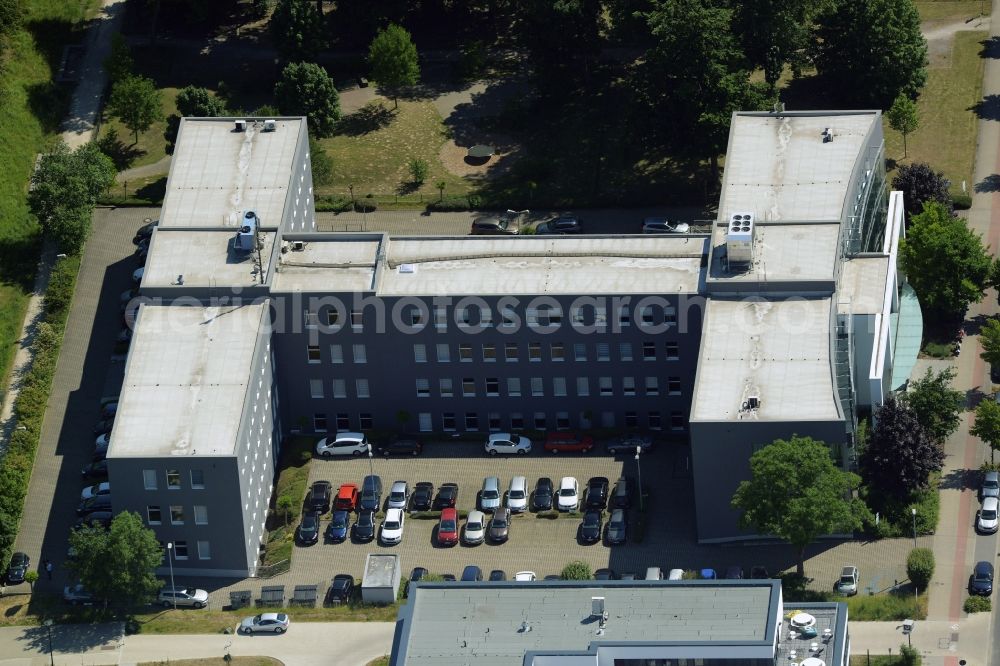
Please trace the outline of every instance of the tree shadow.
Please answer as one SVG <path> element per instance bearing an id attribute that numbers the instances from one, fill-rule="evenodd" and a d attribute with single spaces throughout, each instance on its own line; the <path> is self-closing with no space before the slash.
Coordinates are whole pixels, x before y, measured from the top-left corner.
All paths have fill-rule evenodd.
<path id="1" fill-rule="evenodd" d="M 396 110 L 388 108 L 381 102 L 375 101 L 367 104 L 355 112 L 342 118 L 337 124 L 335 133 L 352 137 L 362 136 L 381 129 L 389 125 L 397 114 Z"/>
<path id="2" fill-rule="evenodd" d="M 976 489 L 978 486 L 980 475 L 978 470 L 968 469 L 955 469 L 941 476 L 939 489 L 963 490 Z"/>
<path id="3" fill-rule="evenodd" d="M 45 81 L 29 85 L 26 89 L 28 105 L 32 114 L 39 122 L 46 133 L 54 133 L 59 130 L 68 111 L 70 96 L 68 90 L 50 81 Z M 73 121 L 68 121 L 66 129 L 73 130 L 90 129 L 77 126 Z"/>
<path id="4" fill-rule="evenodd" d="M 36 47 L 44 56 L 50 69 L 54 73 L 59 72 L 64 47 L 74 43 L 82 30 L 86 26 L 86 22 L 78 25 L 62 19 L 42 19 L 28 22 L 25 27 L 32 36 Z"/>
<path id="5" fill-rule="evenodd" d="M 1000 58 L 1000 36 L 992 36 L 980 42 L 982 48 L 978 55 L 982 58 L 991 58 L 993 59 Z"/>
<path id="6" fill-rule="evenodd" d="M 985 96 L 982 100 L 967 109 L 976 114 L 977 118 L 989 120 L 1000 120 L 1000 95 L 995 94 L 991 94 Z"/>
<path id="7" fill-rule="evenodd" d="M 974 189 L 976 193 L 990 193 L 1000 191 L 1000 174 L 992 174 L 987 176 L 981 181 L 975 184 Z"/>
<path id="8" fill-rule="evenodd" d="M 134 192 L 136 197 L 142 199 L 155 203 L 161 203 L 165 195 L 165 191 L 168 177 L 164 176 L 163 177 L 138 189 Z"/>
<path id="9" fill-rule="evenodd" d="M 406 181 L 400 183 L 396 188 L 396 194 L 402 196 L 412 194 L 418 191 L 422 184 L 412 181 Z"/>
<path id="10" fill-rule="evenodd" d="M 131 167 L 135 160 L 146 154 L 146 151 L 124 143 L 120 140 L 116 131 L 112 129 L 97 141 L 98 148 L 114 162 L 117 170 L 122 171 Z"/>

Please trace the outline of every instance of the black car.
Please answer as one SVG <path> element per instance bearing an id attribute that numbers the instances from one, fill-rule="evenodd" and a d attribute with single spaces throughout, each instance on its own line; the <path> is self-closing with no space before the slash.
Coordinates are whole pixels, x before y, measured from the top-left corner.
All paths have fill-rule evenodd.
<path id="1" fill-rule="evenodd" d="M 532 508 L 537 511 L 552 509 L 554 490 L 554 486 L 552 480 L 547 477 L 540 477 L 537 482 L 532 497 Z"/>
<path id="2" fill-rule="evenodd" d="M 443 582 L 454 582 L 456 581 L 456 577 L 452 574 L 448 573 L 446 573 L 441 576 Z"/>
<path id="3" fill-rule="evenodd" d="M 375 512 L 371 510 L 360 510 L 356 521 L 352 527 L 352 537 L 355 541 L 366 542 L 371 541 L 374 537 L 376 529 L 375 518 Z"/>
<path id="4" fill-rule="evenodd" d="M 491 581 L 506 581 L 507 579 L 506 573 L 502 570 L 492 570 L 489 575 L 488 580 Z"/>
<path id="5" fill-rule="evenodd" d="M 584 515 L 580 528 L 580 538 L 582 542 L 590 544 L 600 541 L 603 526 L 602 513 L 597 510 L 588 510 Z"/>
<path id="6" fill-rule="evenodd" d="M 603 511 L 607 503 L 609 487 L 609 479 L 605 477 L 593 477 L 589 479 L 586 492 L 585 507 L 588 509 L 595 509 Z"/>
<path id="7" fill-rule="evenodd" d="M 770 579 L 771 577 L 765 566 L 759 565 L 753 565 L 750 569 L 750 578 L 763 580 Z"/>
<path id="8" fill-rule="evenodd" d="M 580 219 L 573 216 L 563 215 L 537 225 L 535 232 L 538 235 L 553 235 L 574 234 L 582 232 L 582 223 Z"/>
<path id="9" fill-rule="evenodd" d="M 738 580 L 744 578 L 744 572 L 742 567 L 736 566 L 730 566 L 725 569 L 724 579 Z"/>
<path id="10" fill-rule="evenodd" d="M 421 442 L 412 438 L 404 438 L 400 437 L 393 440 L 386 444 L 382 445 L 377 448 L 378 453 L 386 458 L 392 455 L 405 455 L 416 456 L 421 453 L 423 447 Z"/>
<path id="11" fill-rule="evenodd" d="M 453 483 L 444 483 L 439 488 L 437 496 L 434 501 L 434 508 L 439 510 L 444 508 L 455 507 L 457 502 L 459 488 L 457 484 Z"/>
<path id="12" fill-rule="evenodd" d="M 333 512 L 330 523 L 326 531 L 326 538 L 333 542 L 341 542 L 346 540 L 348 532 L 350 516 L 349 512 L 345 510 L 338 510 Z"/>
<path id="13" fill-rule="evenodd" d="M 315 481 L 308 491 L 305 500 L 305 506 L 307 510 L 321 514 L 328 512 L 330 508 L 332 493 L 332 486 L 330 482 L 326 481 Z"/>
<path id="14" fill-rule="evenodd" d="M 381 507 L 382 483 L 380 477 L 376 475 L 369 475 L 364 477 L 360 495 L 359 508 L 363 510 L 378 511 Z"/>
<path id="15" fill-rule="evenodd" d="M 609 502 L 609 509 L 626 509 L 630 508 L 631 500 L 631 485 L 627 477 L 620 477 L 616 483 L 612 492 Z"/>
<path id="16" fill-rule="evenodd" d="M 318 542 L 320 527 L 320 515 L 314 511 L 303 515 L 302 519 L 297 531 L 297 539 L 300 544 L 305 545 L 311 545 Z"/>
<path id="17" fill-rule="evenodd" d="M 975 566 L 969 581 L 969 593 L 976 595 L 989 596 L 992 592 L 994 569 L 993 565 L 987 561 L 980 561 Z"/>
<path id="18" fill-rule="evenodd" d="M 464 568 L 460 581 L 465 582 L 478 582 L 483 580 L 482 570 L 477 565 L 469 565 Z"/>
<path id="19" fill-rule="evenodd" d="M 617 580 L 618 577 L 614 570 L 609 568 L 599 568 L 594 573 L 594 580 Z"/>
<path id="20" fill-rule="evenodd" d="M 80 502 L 77 507 L 76 512 L 77 516 L 85 516 L 92 513 L 100 511 L 112 511 L 111 494 L 107 495 L 100 495 L 94 496 Z"/>
<path id="21" fill-rule="evenodd" d="M 93 429 L 93 434 L 97 436 L 108 433 L 112 430 L 114 422 L 114 418 L 107 419 L 100 419 L 95 425 Z"/>
<path id="22" fill-rule="evenodd" d="M 405 589 L 404 592 L 404 597 L 407 597 L 411 585 L 416 582 L 423 580 L 429 573 L 427 569 L 423 567 L 414 567 L 412 570 Z"/>
<path id="23" fill-rule="evenodd" d="M 354 579 L 351 575 L 343 574 L 339 574 L 334 576 L 325 598 L 325 605 L 329 605 L 340 604 L 349 602 L 354 592 L 355 584 Z"/>
<path id="24" fill-rule="evenodd" d="M 424 481 L 417 482 L 411 496 L 411 509 L 417 511 L 428 511 L 432 508 L 434 496 L 434 485 L 429 482 Z"/>
<path id="25" fill-rule="evenodd" d="M 641 448 L 642 453 L 648 453 L 652 451 L 653 445 L 652 437 L 636 435 L 627 435 L 606 442 L 606 449 L 608 453 L 612 455 L 625 454 L 634 454 L 637 446 Z"/>
<path id="26" fill-rule="evenodd" d="M 105 528 L 109 528 L 114 514 L 110 511 L 96 511 L 85 516 L 78 518 L 73 525 L 71 529 L 77 529 L 86 526 L 90 527 L 95 526 Z"/>
<path id="27" fill-rule="evenodd" d="M 91 463 L 82 468 L 81 475 L 83 479 L 90 479 L 101 480 L 106 479 L 108 475 L 106 459 L 100 461 Z"/>
<path id="28" fill-rule="evenodd" d="M 138 245 L 144 240 L 148 241 L 157 225 L 158 220 L 154 221 L 147 218 L 146 224 L 145 224 L 137 230 L 133 240 L 133 244 Z"/>
<path id="29" fill-rule="evenodd" d="M 23 583 L 30 564 L 30 559 L 28 555 L 22 552 L 15 552 L 12 556 L 6 575 L 6 584 L 13 585 Z"/>

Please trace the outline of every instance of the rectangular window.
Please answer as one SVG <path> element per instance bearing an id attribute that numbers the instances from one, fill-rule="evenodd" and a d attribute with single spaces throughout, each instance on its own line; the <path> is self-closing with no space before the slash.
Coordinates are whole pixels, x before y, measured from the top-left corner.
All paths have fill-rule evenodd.
<path id="1" fill-rule="evenodd" d="M 586 347 L 585 343 L 574 343 L 574 357 L 575 361 L 587 361 Z"/>
<path id="2" fill-rule="evenodd" d="M 343 349 L 342 345 L 338 344 L 330 344 L 331 363 L 336 364 L 341 364 L 344 362 L 343 353 Z"/>
<path id="3" fill-rule="evenodd" d="M 638 420 L 636 412 L 625 412 L 625 428 L 634 428 L 638 426 Z"/>
<path id="4" fill-rule="evenodd" d="M 654 324 L 654 315 L 652 306 L 644 306 L 642 309 L 641 317 L 643 325 L 650 325 Z"/>
<path id="5" fill-rule="evenodd" d="M 356 380 L 356 393 L 358 398 L 370 398 L 369 386 L 369 382 L 367 378 L 361 378 Z"/>
<path id="6" fill-rule="evenodd" d="M 347 398 L 346 385 L 346 380 L 342 379 L 335 379 L 332 381 L 333 393 L 333 398 Z"/>
<path id="7" fill-rule="evenodd" d="M 623 394 L 626 396 L 632 396 L 636 395 L 636 389 L 635 378 L 630 376 L 622 377 Z"/>
<path id="8" fill-rule="evenodd" d="M 657 377 L 646 377 L 645 384 L 645 391 L 647 396 L 655 396 L 659 395 L 659 385 Z"/>
<path id="9" fill-rule="evenodd" d="M 159 505 L 147 505 L 147 523 L 150 525 L 160 525 L 162 520 L 161 509 Z"/>
<path id="10" fill-rule="evenodd" d="M 468 308 L 463 308 L 456 310 L 455 315 L 457 323 L 461 327 L 466 327 L 470 325 L 471 321 L 471 316 Z"/>
<path id="11" fill-rule="evenodd" d="M 594 323 L 596 327 L 602 328 L 606 327 L 607 321 L 607 315 L 606 308 L 601 307 L 597 307 L 595 310 L 595 318 Z"/>
<path id="12" fill-rule="evenodd" d="M 509 377 L 507 380 L 507 385 L 508 395 L 511 397 L 521 397 L 521 385 L 520 378 L 516 377 Z"/>
<path id="13" fill-rule="evenodd" d="M 499 379 L 495 378 L 488 377 L 486 380 L 486 395 L 492 397 L 499 396 Z"/>
<path id="14" fill-rule="evenodd" d="M 682 411 L 673 411 L 671 414 L 671 429 L 677 431 L 683 431 L 686 426 L 686 420 Z"/>
<path id="15" fill-rule="evenodd" d="M 679 377 L 668 377 L 667 381 L 668 387 L 668 393 L 672 395 L 681 395 L 681 381 Z"/>
<path id="16" fill-rule="evenodd" d="M 325 413 L 315 413 L 313 419 L 313 423 L 314 431 L 318 433 L 327 431 L 327 418 Z"/>
<path id="17" fill-rule="evenodd" d="M 501 318 L 501 326 L 507 328 L 513 327 L 517 325 L 517 315 L 510 309 L 505 309 L 500 312 Z"/>
<path id="18" fill-rule="evenodd" d="M 309 345 L 307 348 L 307 357 L 308 363 L 312 364 L 321 363 L 321 358 L 320 347 L 317 345 Z"/>
<path id="19" fill-rule="evenodd" d="M 363 364 L 367 362 L 366 351 L 365 345 L 361 344 L 354 344 L 353 347 L 353 357 L 354 363 L 359 364 Z"/>
<path id="20" fill-rule="evenodd" d="M 427 362 L 426 348 L 426 344 L 413 344 L 414 362 L 417 363 L 423 363 Z"/>
<path id="21" fill-rule="evenodd" d="M 651 361 L 656 360 L 657 356 L 656 350 L 656 346 L 655 342 L 650 342 L 648 341 L 643 343 L 643 361 Z"/>
<path id="22" fill-rule="evenodd" d="M 631 316 L 629 311 L 627 307 L 624 306 L 623 305 L 619 311 L 619 323 L 622 328 L 630 326 L 631 322 Z"/>
<path id="23" fill-rule="evenodd" d="M 474 378 L 463 378 L 462 382 L 462 386 L 463 396 L 468 397 L 475 397 L 475 383 Z"/>
<path id="24" fill-rule="evenodd" d="M 437 361 L 440 363 L 446 363 L 450 362 L 450 349 L 448 344 L 441 343 L 436 345 Z"/>
<path id="25" fill-rule="evenodd" d="M 351 322 L 352 328 L 357 329 L 361 329 L 363 325 L 363 311 L 359 310 L 355 310 L 351 312 Z"/>
<path id="26" fill-rule="evenodd" d="M 541 361 L 541 344 L 537 342 L 530 342 L 529 345 L 529 361 L 534 362 Z"/>
<path id="27" fill-rule="evenodd" d="M 423 319 L 423 315 L 422 311 L 418 308 L 410 308 L 410 327 L 421 327 L 424 323 Z"/>
<path id="28" fill-rule="evenodd" d="M 442 426 L 443 430 L 448 431 L 452 431 L 456 430 L 456 418 L 455 413 L 450 412 L 442 413 Z"/>
<path id="29" fill-rule="evenodd" d="M 181 476 L 179 470 L 167 470 L 166 474 L 167 482 L 167 489 L 181 489 Z"/>
<path id="30" fill-rule="evenodd" d="M 519 360 L 519 356 L 518 343 L 513 343 L 509 342 L 505 344 L 505 360 L 508 362 L 516 362 Z"/>
<path id="31" fill-rule="evenodd" d="M 432 417 L 431 413 L 418 413 L 418 427 L 421 432 L 430 432 L 433 430 L 432 421 Z"/>
<path id="32" fill-rule="evenodd" d="M 177 541 L 173 543 L 174 547 L 174 558 L 178 560 L 188 560 L 188 547 L 186 541 Z"/>
<path id="33" fill-rule="evenodd" d="M 513 412 L 510 415 L 511 430 L 524 430 L 524 422 L 522 413 Z"/>
<path id="34" fill-rule="evenodd" d="M 207 506 L 201 505 L 195 505 L 193 508 L 194 520 L 196 525 L 208 525 L 208 515 Z"/>
<path id="35" fill-rule="evenodd" d="M 339 311 L 336 307 L 332 307 L 326 310 L 326 316 L 327 326 L 333 327 L 338 325 L 339 321 Z"/>
<path id="36" fill-rule="evenodd" d="M 599 377 L 599 392 L 601 396 L 609 396 L 613 395 L 613 386 L 611 377 Z"/>
<path id="37" fill-rule="evenodd" d="M 677 320 L 676 312 L 673 307 L 669 307 L 664 310 L 664 322 L 668 324 L 676 324 Z"/>
<path id="38" fill-rule="evenodd" d="M 470 344 L 464 343 L 459 345 L 460 357 L 461 362 L 472 362 L 472 345 Z"/>
<path id="39" fill-rule="evenodd" d="M 312 398 L 317 399 L 322 399 L 324 396 L 323 385 L 323 381 L 320 379 L 310 379 L 310 394 Z"/>
<path id="40" fill-rule="evenodd" d="M 318 324 L 318 318 L 317 313 L 307 311 L 304 313 L 305 325 L 306 328 L 316 328 Z"/>
<path id="41" fill-rule="evenodd" d="M 559 397 L 567 396 L 566 380 L 564 377 L 556 377 L 552 379 L 553 383 L 553 395 Z"/>
<path id="42" fill-rule="evenodd" d="M 373 417 L 371 413 L 359 413 L 359 426 L 362 431 L 369 430 L 373 428 Z"/>
<path id="43" fill-rule="evenodd" d="M 198 469 L 190 471 L 190 484 L 192 489 L 204 489 L 205 485 L 204 480 L 204 474 L 203 470 Z"/>
<path id="44" fill-rule="evenodd" d="M 571 311 L 571 325 L 576 326 L 581 326 L 585 324 L 585 317 L 584 313 L 583 308 L 578 308 Z"/>
<path id="45" fill-rule="evenodd" d="M 336 413 L 336 423 L 338 432 L 347 431 L 351 429 L 350 425 L 350 421 L 349 414 L 345 413 Z"/>
<path id="46" fill-rule="evenodd" d="M 480 308 L 480 319 L 479 323 L 480 327 L 485 328 L 492 326 L 492 310 L 485 308 Z"/>
<path id="47" fill-rule="evenodd" d="M 535 412 L 534 415 L 534 428 L 537 430 L 545 430 L 547 426 L 546 421 L 547 421 L 545 412 Z"/>
<path id="48" fill-rule="evenodd" d="M 597 360 L 603 362 L 610 361 L 610 347 L 609 343 L 597 343 Z"/>
<path id="49" fill-rule="evenodd" d="M 146 469 L 142 471 L 143 475 L 144 488 L 147 490 L 157 490 L 157 476 L 155 470 Z"/>
<path id="50" fill-rule="evenodd" d="M 605 411 L 601 413 L 601 427 L 606 428 L 611 428 L 615 427 L 615 413 L 611 411 Z"/>
<path id="51" fill-rule="evenodd" d="M 198 540 L 197 542 L 198 556 L 200 560 L 207 560 L 211 559 L 210 545 L 208 540 Z"/>
<path id="52" fill-rule="evenodd" d="M 482 348 L 483 358 L 483 362 L 495 362 L 497 354 L 496 345 L 494 344 L 484 344 Z"/>
<path id="53" fill-rule="evenodd" d="M 677 342 L 666 342 L 666 356 L 667 360 L 675 360 L 679 359 L 679 346 Z"/>
<path id="54" fill-rule="evenodd" d="M 655 430 L 661 430 L 661 416 L 659 411 L 652 411 L 648 413 L 648 428 Z"/>
<path id="55" fill-rule="evenodd" d="M 430 386 L 428 378 L 416 378 L 415 383 L 416 387 L 416 391 L 417 397 L 430 397 Z"/>
<path id="56" fill-rule="evenodd" d="M 622 361 L 633 361 L 632 343 L 624 342 L 619 344 L 620 357 Z"/>
<path id="57" fill-rule="evenodd" d="M 478 430 L 478 413 L 465 413 L 465 429 L 468 431 L 474 431 Z"/>
<path id="58" fill-rule="evenodd" d="M 577 396 L 584 397 L 589 396 L 589 377 L 578 377 L 576 381 L 576 388 Z"/>
<path id="59" fill-rule="evenodd" d="M 185 521 L 183 505 L 170 505 L 170 514 L 171 524 L 178 525 L 183 525 Z"/>
<path id="60" fill-rule="evenodd" d="M 557 412 L 556 417 L 556 428 L 559 430 L 568 430 L 570 426 L 568 412 Z"/>
<path id="61" fill-rule="evenodd" d="M 539 377 L 533 377 L 530 379 L 531 391 L 532 396 L 539 397 L 544 396 L 543 378 Z"/>
<path id="62" fill-rule="evenodd" d="M 551 343 L 550 347 L 551 359 L 554 362 L 561 362 L 565 360 L 565 344 L 561 342 Z"/>
<path id="63" fill-rule="evenodd" d="M 537 309 L 530 308 L 526 310 L 526 322 L 529 327 L 536 327 L 538 324 L 538 314 Z"/>
<path id="64" fill-rule="evenodd" d="M 495 412 L 488 413 L 488 427 L 491 432 L 499 431 L 501 427 L 501 423 L 500 414 Z"/>
<path id="65" fill-rule="evenodd" d="M 453 397 L 454 393 L 453 382 L 451 378 L 439 378 L 439 389 L 441 397 Z"/>

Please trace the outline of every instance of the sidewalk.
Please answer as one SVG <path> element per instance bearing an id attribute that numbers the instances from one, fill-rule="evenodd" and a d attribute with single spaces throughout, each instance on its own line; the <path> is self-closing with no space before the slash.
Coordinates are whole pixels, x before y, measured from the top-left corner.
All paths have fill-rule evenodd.
<path id="1" fill-rule="evenodd" d="M 912 643 L 922 654 L 924 666 L 941 666 L 951 663 L 958 664 L 958 660 L 965 660 L 966 666 L 986 666 L 985 645 L 989 644 L 990 614 L 977 614 L 956 622 L 942 621 L 917 621 L 909 638 Z M 849 626 L 852 656 L 877 655 L 898 654 L 900 645 L 907 643 L 908 639 L 902 632 L 901 622 L 851 622 Z"/>

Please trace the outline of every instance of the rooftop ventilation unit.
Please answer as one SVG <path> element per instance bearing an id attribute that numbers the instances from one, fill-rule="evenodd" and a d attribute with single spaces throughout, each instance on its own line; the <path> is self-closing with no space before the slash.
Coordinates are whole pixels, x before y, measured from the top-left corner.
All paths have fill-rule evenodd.
<path id="1" fill-rule="evenodd" d="M 257 229 L 259 225 L 259 219 L 256 213 L 251 210 L 247 210 L 242 217 L 239 230 L 234 240 L 234 249 L 238 251 L 249 252 L 254 250 L 256 246 L 256 239 Z"/>
<path id="2" fill-rule="evenodd" d="M 823 143 L 832 142 L 834 138 L 834 132 L 832 128 L 826 126 L 822 133 L 822 137 Z"/>
<path id="3" fill-rule="evenodd" d="M 737 212 L 730 215 L 726 241 L 727 261 L 731 264 L 740 264 L 745 265 L 753 262 L 753 249 L 754 217 L 752 213 L 746 212 Z"/>
<path id="4" fill-rule="evenodd" d="M 273 132 L 276 128 L 276 124 L 274 119 L 265 119 L 264 122 L 263 131 L 268 132 Z"/>
<path id="5" fill-rule="evenodd" d="M 247 122 L 245 119 L 239 119 L 234 121 L 234 128 L 236 132 L 246 132 Z"/>
<path id="6" fill-rule="evenodd" d="M 291 251 L 300 251 L 304 250 L 305 244 L 303 241 L 291 241 Z"/>

